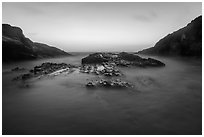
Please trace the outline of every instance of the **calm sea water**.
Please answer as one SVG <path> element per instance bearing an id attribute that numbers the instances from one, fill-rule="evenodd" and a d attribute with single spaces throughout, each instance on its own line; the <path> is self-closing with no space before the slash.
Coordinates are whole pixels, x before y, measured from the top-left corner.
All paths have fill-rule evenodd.
<path id="1" fill-rule="evenodd" d="M 13 78 L 25 72 L 11 72 L 10 70 L 15 67 L 24 67 L 28 69 L 47 61 L 56 62 L 62 62 L 80 65 L 81 58 L 86 54 L 78 54 L 75 56 L 63 58 L 47 59 L 32 61 L 21 62 L 13 64 L 3 64 L 2 97 L 2 119 L 3 124 L 2 128 L 3 134 L 201 134 L 202 126 L 202 65 L 201 60 L 193 60 L 178 58 L 168 58 L 154 57 L 166 63 L 166 67 L 156 68 L 140 68 L 136 67 L 126 68 L 120 68 L 123 74 L 122 78 L 134 84 L 134 89 L 128 90 L 120 89 L 116 90 L 106 89 L 88 89 L 84 86 L 88 79 L 98 79 L 95 75 L 82 74 L 77 71 L 67 75 L 62 75 L 54 77 L 28 81 L 25 83 L 12 81 Z M 29 84 L 29 87 L 25 87 L 24 84 Z"/>

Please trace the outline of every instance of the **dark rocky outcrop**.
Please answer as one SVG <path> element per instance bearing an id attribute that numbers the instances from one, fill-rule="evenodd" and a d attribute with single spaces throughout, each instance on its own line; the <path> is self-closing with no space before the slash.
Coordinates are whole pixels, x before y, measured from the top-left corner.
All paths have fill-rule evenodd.
<path id="1" fill-rule="evenodd" d="M 143 54 L 164 55 L 165 56 L 182 56 L 193 57 L 193 56 L 197 57 L 201 57 L 202 55 L 202 16 L 200 16 L 195 19 L 185 27 L 168 35 L 157 42 L 155 46 L 138 52 L 138 53 Z"/>
<path id="2" fill-rule="evenodd" d="M 16 80 L 25 80 L 36 77 L 41 76 L 55 76 L 65 72 L 67 73 L 71 72 L 71 69 L 76 67 L 74 66 L 69 64 L 63 63 L 55 63 L 47 62 L 40 65 L 41 66 L 36 66 L 27 73 L 19 76 L 13 79 Z"/>
<path id="3" fill-rule="evenodd" d="M 92 54 L 91 54 L 87 57 L 82 59 L 82 64 L 100 64 L 104 62 L 108 62 L 108 59 L 104 56 L 103 55 L 105 54 L 101 53 L 94 53 Z"/>
<path id="4" fill-rule="evenodd" d="M 126 52 L 122 52 L 118 54 L 118 56 L 119 60 L 132 61 L 132 62 L 139 61 L 137 62 L 142 61 L 144 60 L 144 59 L 138 56 L 139 55 L 131 54 Z"/>
<path id="5" fill-rule="evenodd" d="M 154 66 L 165 66 L 165 64 L 157 60 L 150 58 L 146 59 L 134 54 L 123 52 L 119 53 L 97 53 L 91 54 L 88 56 L 82 59 L 82 64 L 99 64 L 108 63 L 112 63 L 118 66 L 137 66 L 141 67 Z"/>
<path id="6" fill-rule="evenodd" d="M 62 56 L 66 56 L 70 55 L 70 54 L 63 51 L 54 47 L 49 46 L 45 44 L 33 42 L 29 39 L 25 37 L 21 28 L 12 26 L 8 24 L 2 24 L 2 58 L 3 62 L 12 61 L 17 61 L 34 59 L 52 57 Z"/>
<path id="7" fill-rule="evenodd" d="M 30 72 L 33 72 L 35 74 L 42 74 L 40 75 L 45 74 L 49 74 L 57 70 L 64 69 L 68 68 L 73 67 L 72 65 L 64 63 L 55 63 L 48 62 L 44 63 L 39 66 L 35 66 L 34 69 L 30 70 Z"/>

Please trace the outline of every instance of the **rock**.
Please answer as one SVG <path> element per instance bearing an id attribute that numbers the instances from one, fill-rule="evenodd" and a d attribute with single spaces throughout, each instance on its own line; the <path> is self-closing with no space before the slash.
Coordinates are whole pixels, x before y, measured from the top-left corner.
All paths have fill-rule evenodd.
<path id="1" fill-rule="evenodd" d="M 124 60 L 118 60 L 120 61 L 116 61 L 116 63 L 118 66 L 127 67 L 130 65 L 130 62 L 128 62 Z"/>
<path id="2" fill-rule="evenodd" d="M 116 68 L 114 64 L 108 63 L 104 63 L 102 64 L 88 64 L 84 65 L 80 68 L 80 72 L 83 73 L 88 73 L 88 74 L 90 73 L 98 75 L 111 76 L 120 76 L 122 75 L 118 69 Z"/>
<path id="3" fill-rule="evenodd" d="M 44 75 L 51 76 L 56 76 L 62 73 L 68 72 L 72 72 L 71 68 L 74 68 L 75 66 L 69 64 L 63 63 L 57 63 L 45 62 L 47 63 L 43 63 L 39 66 L 36 66 L 32 69 L 28 72 L 30 73 L 24 74 L 13 79 L 16 80 L 20 80 L 18 79 L 25 80 L 26 80 L 33 77 L 42 76 L 46 76 Z"/>
<path id="4" fill-rule="evenodd" d="M 93 82 L 89 82 L 85 85 L 88 87 L 95 87 L 94 83 Z"/>
<path id="5" fill-rule="evenodd" d="M 21 78 L 23 79 L 21 80 L 26 80 L 32 77 L 33 76 L 29 73 L 25 74 L 23 74 Z"/>
<path id="6" fill-rule="evenodd" d="M 100 86 L 105 87 L 111 87 L 112 86 L 110 81 L 102 80 L 104 81 L 100 82 Z"/>
<path id="7" fill-rule="evenodd" d="M 160 67 L 161 66 L 165 66 L 165 64 L 160 61 L 159 61 L 155 59 L 150 58 L 146 59 L 134 54 L 123 52 L 119 53 L 97 53 L 91 54 L 88 56 L 82 59 L 82 64 L 85 65 L 89 64 L 89 65 L 93 64 L 102 65 L 106 67 L 106 69 L 109 69 L 109 66 L 112 67 L 116 65 L 119 66 L 126 66 L 124 67 L 133 66 L 143 67 L 152 66 L 156 66 Z"/>
<path id="8" fill-rule="evenodd" d="M 31 69 L 29 72 L 34 73 L 34 70 Z"/>
<path id="9" fill-rule="evenodd" d="M 50 76 L 56 76 L 64 72 L 70 71 L 69 70 L 69 68 L 64 68 L 66 69 L 62 69 L 52 72 L 54 73 L 47 74 Z"/>
<path id="10" fill-rule="evenodd" d="M 142 61 L 143 59 L 137 55 L 124 52 L 119 53 L 118 55 L 120 59 L 120 60 L 131 61 Z"/>
<path id="11" fill-rule="evenodd" d="M 89 82 L 85 85 L 88 87 L 98 87 L 113 88 L 132 88 L 133 86 L 133 85 L 127 82 L 123 81 L 119 79 L 113 80 L 108 80 L 100 79 L 102 80 Z"/>
<path id="12" fill-rule="evenodd" d="M 110 73 L 104 73 L 105 76 L 112 76 L 114 74 Z"/>
<path id="13" fill-rule="evenodd" d="M 96 66 L 96 70 L 98 71 L 102 71 L 106 68 L 102 65 L 98 66 Z"/>
<path id="14" fill-rule="evenodd" d="M 119 80 L 121 79 L 117 79 L 113 81 L 112 80 L 112 85 L 115 87 L 126 88 L 131 87 L 133 86 L 129 83 L 124 81 Z"/>
<path id="15" fill-rule="evenodd" d="M 95 54 L 90 54 L 89 56 L 82 59 L 82 64 L 100 64 L 104 62 L 108 62 L 108 59 L 104 58 L 102 53 L 93 53 Z"/>
<path id="16" fill-rule="evenodd" d="M 16 67 L 11 70 L 12 71 L 24 71 L 25 69 L 26 68 L 22 68 Z"/>
<path id="17" fill-rule="evenodd" d="M 65 69 L 70 67 L 74 67 L 74 66 L 64 63 L 58 63 L 60 64 L 47 62 L 45 63 L 44 63 L 39 66 L 35 66 L 33 70 L 30 70 L 31 74 L 32 72 L 36 75 L 37 74 L 42 74 L 40 75 L 45 74 L 49 74 L 53 72 L 61 69 Z"/>
<path id="18" fill-rule="evenodd" d="M 160 61 L 150 58 L 147 59 L 148 63 L 147 65 L 152 66 L 165 66 L 165 64 Z"/>

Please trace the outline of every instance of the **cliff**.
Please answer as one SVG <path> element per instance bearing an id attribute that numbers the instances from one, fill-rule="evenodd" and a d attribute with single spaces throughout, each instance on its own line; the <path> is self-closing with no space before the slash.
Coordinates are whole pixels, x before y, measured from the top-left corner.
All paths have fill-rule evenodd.
<path id="1" fill-rule="evenodd" d="M 202 16 L 199 16 L 188 24 L 188 25 L 183 28 L 168 35 L 157 42 L 154 47 L 149 48 L 138 52 L 138 53 L 145 54 L 163 55 L 166 56 L 175 56 L 173 55 L 180 56 L 186 56 L 193 57 L 191 56 L 201 57 L 202 55 Z"/>
<path id="2" fill-rule="evenodd" d="M 25 37 L 21 28 L 12 26 L 8 24 L 2 24 L 2 53 L 3 57 L 2 58 L 3 62 L 10 61 L 17 61 L 35 59 L 42 58 L 55 57 L 62 56 L 66 56 L 70 55 L 70 54 L 64 51 L 54 47 L 49 46 L 45 44 L 34 42 L 30 40 L 31 39 Z"/>

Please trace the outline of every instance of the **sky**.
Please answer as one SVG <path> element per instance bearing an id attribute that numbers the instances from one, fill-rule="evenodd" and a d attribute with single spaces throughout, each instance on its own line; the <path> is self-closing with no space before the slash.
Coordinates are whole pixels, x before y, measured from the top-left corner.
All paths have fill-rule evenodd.
<path id="1" fill-rule="evenodd" d="M 135 2 L 123 2 L 119 3 L 113 2 L 114 3 L 106 2 L 108 3 L 98 2 L 94 3 L 88 2 L 84 3 L 76 2 L 78 3 L 67 2 L 53 3 L 40 2 L 36 3 L 32 2 L 16 2 L 18 3 L 10 2 L 3 2 L 2 7 L 2 23 L 20 27 L 23 31 L 24 35 L 34 41 L 43 43 L 60 48 L 68 52 L 86 51 L 130 51 L 135 52 L 153 46 L 162 38 L 168 34 L 173 32 L 185 26 L 198 16 L 202 15 L 202 2 L 192 3 L 194 2 L 186 3 L 167 3 L 169 2 L 162 3 L 156 2 L 152 3 L 148 2 L 143 3 Z"/>

